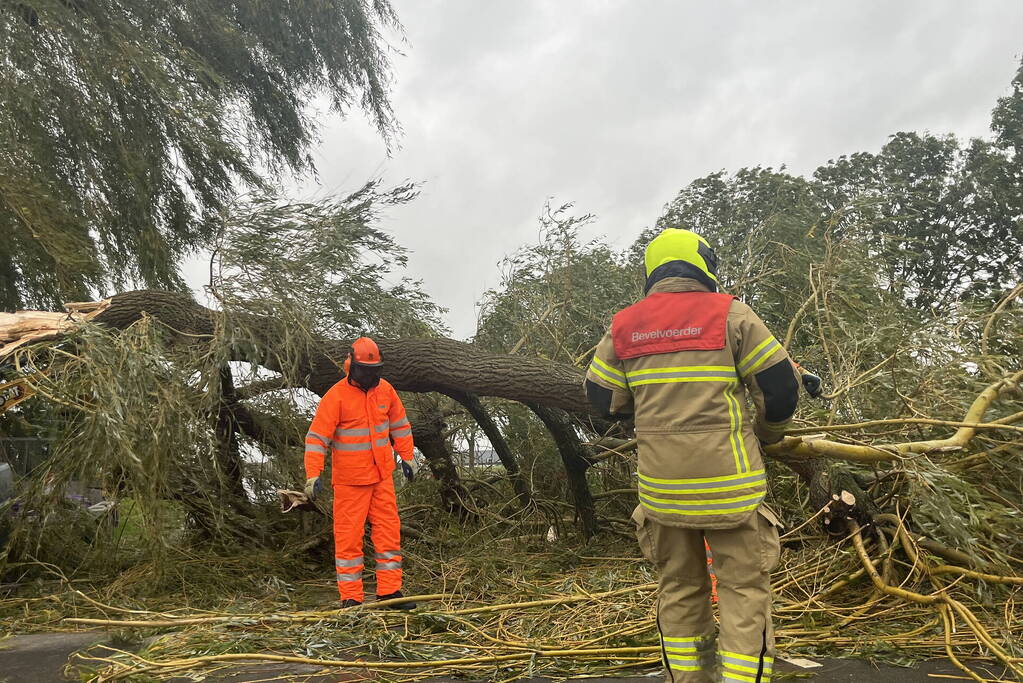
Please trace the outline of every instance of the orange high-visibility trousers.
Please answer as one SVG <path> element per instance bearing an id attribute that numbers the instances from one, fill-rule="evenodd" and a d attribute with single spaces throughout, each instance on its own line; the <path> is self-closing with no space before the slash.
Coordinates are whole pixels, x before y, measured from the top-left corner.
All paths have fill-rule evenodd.
<path id="1" fill-rule="evenodd" d="M 364 600 L 363 583 L 364 560 L 363 545 L 365 525 L 368 518 L 375 555 L 376 595 L 387 595 L 400 590 L 402 583 L 402 556 L 400 546 L 400 522 L 392 477 L 385 477 L 376 484 L 362 485 L 334 485 L 333 512 L 336 575 L 340 599 Z"/>

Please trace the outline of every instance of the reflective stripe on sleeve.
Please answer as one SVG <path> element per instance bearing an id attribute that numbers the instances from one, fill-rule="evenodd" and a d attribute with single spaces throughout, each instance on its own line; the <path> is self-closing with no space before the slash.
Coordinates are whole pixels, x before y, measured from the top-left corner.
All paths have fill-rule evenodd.
<path id="1" fill-rule="evenodd" d="M 780 343 L 772 336 L 770 336 L 756 347 L 739 362 L 738 367 L 741 376 L 746 377 L 757 369 L 777 350 L 781 347 Z"/>
<path id="2" fill-rule="evenodd" d="M 329 449 L 319 444 L 313 444 L 305 443 L 305 452 L 314 452 L 323 454 L 325 455 L 329 453 Z"/>
<path id="3" fill-rule="evenodd" d="M 405 426 L 409 424 L 409 421 L 407 417 L 404 417 L 396 421 L 391 421 L 388 426 L 393 429 Z"/>
<path id="4" fill-rule="evenodd" d="M 390 442 L 389 438 L 385 437 L 372 442 L 375 446 L 380 447 L 389 446 Z"/>
<path id="5" fill-rule="evenodd" d="M 622 372 L 615 369 L 595 355 L 592 360 L 588 369 L 597 376 L 614 385 L 622 388 L 626 388 L 626 377 Z"/>
<path id="6" fill-rule="evenodd" d="M 401 429 L 395 430 L 391 432 L 391 436 L 396 438 L 400 438 L 411 435 L 412 431 L 411 427 L 406 427 Z"/>
<path id="7" fill-rule="evenodd" d="M 316 433 L 311 430 L 309 430 L 304 438 L 309 439 L 313 439 L 318 441 L 324 445 L 325 447 L 330 448 L 331 444 L 331 439 L 327 437 L 320 435 Z"/>

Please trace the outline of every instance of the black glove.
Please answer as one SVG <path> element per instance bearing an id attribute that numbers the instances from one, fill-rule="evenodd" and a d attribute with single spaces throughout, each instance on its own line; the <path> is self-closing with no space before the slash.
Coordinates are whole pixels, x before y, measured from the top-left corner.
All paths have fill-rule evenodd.
<path id="1" fill-rule="evenodd" d="M 823 395 L 822 380 L 819 376 L 809 372 L 804 369 L 801 373 L 801 379 L 803 386 L 807 393 L 809 395 L 813 398 L 819 398 Z"/>
<path id="2" fill-rule="evenodd" d="M 406 480 L 410 482 L 414 480 L 415 472 L 411 464 L 403 460 L 401 460 L 401 466 L 402 472 Z"/>

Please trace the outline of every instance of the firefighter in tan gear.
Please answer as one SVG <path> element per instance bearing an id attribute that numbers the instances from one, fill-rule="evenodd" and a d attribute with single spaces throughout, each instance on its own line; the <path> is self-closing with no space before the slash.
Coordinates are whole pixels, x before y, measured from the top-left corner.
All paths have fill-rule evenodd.
<path id="1" fill-rule="evenodd" d="M 666 229 L 646 247 L 646 298 L 614 315 L 611 328 L 598 345 L 584 383 L 589 399 L 602 413 L 615 418 L 633 413 L 638 444 L 638 505 L 633 515 L 641 551 L 660 573 L 657 621 L 667 681 L 686 683 L 765 683 L 770 680 L 774 661 L 770 576 L 780 554 L 777 518 L 763 505 L 767 484 L 761 445 L 779 440 L 796 408 L 799 380 L 790 357 L 749 306 L 717 290 L 716 260 L 708 242 L 689 230 Z M 712 552 L 719 600 L 720 632 L 716 639 L 704 542 Z"/>

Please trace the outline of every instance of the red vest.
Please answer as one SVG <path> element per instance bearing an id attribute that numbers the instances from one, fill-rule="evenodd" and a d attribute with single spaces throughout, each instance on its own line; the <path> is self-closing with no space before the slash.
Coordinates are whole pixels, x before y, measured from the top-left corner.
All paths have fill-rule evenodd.
<path id="1" fill-rule="evenodd" d="M 733 296 L 708 292 L 692 291 L 674 293 L 664 292 L 652 294 L 614 315 L 611 332 L 616 355 L 620 359 L 628 359 L 642 356 L 688 350 L 717 350 L 725 348 L 727 317 Z"/>

